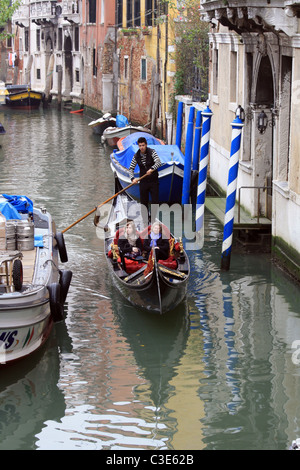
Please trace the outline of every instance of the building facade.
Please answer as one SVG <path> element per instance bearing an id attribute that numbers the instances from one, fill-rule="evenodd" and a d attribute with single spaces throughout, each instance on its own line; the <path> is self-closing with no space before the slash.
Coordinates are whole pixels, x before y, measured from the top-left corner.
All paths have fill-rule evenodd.
<path id="1" fill-rule="evenodd" d="M 293 0 L 275 0 L 263 2 L 256 0 L 223 1 L 217 0 L 202 0 L 201 5 L 203 18 L 211 23 L 210 42 L 211 57 L 210 80 L 210 106 L 213 113 L 210 138 L 210 181 L 220 191 L 226 191 L 228 169 L 231 141 L 231 124 L 240 105 L 244 119 L 237 185 L 241 196 L 241 203 L 252 216 L 263 215 L 271 219 L 273 247 L 274 252 L 299 279 L 300 260 L 300 143 L 299 139 L 300 95 L 300 2 Z"/>
<path id="2" fill-rule="evenodd" d="M 104 112 L 116 112 L 116 102 L 114 99 L 116 92 L 114 85 L 117 79 L 116 56 L 115 4 L 115 0 L 89 0 L 82 3 L 82 19 L 80 29 L 80 46 L 82 65 L 84 89 L 83 93 L 84 105 L 95 110 Z"/>
<path id="3" fill-rule="evenodd" d="M 30 84 L 32 89 L 45 92 L 47 100 L 54 98 L 91 107 L 97 110 L 111 110 L 113 101 L 112 74 L 113 52 L 115 48 L 115 2 L 111 0 L 89 0 L 85 2 L 81 0 L 42 1 L 24 0 L 13 16 L 13 27 L 16 34 L 13 48 L 18 60 L 17 84 Z"/>
<path id="4" fill-rule="evenodd" d="M 149 126 L 153 134 L 157 134 L 161 137 L 167 138 L 167 132 L 170 104 L 169 98 L 173 90 L 173 79 L 175 72 L 175 64 L 171 57 L 174 33 L 170 27 L 169 18 L 174 10 L 168 8 L 168 4 L 157 0 L 117 0 L 117 14 L 116 23 L 118 31 L 118 61 L 119 65 L 118 98 L 118 108 L 121 114 L 125 114 L 131 123 L 138 123 Z"/>

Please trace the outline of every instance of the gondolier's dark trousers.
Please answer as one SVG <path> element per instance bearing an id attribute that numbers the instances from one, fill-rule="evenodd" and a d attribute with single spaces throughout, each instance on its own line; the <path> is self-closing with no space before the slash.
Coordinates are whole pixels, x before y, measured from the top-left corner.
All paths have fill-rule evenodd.
<path id="1" fill-rule="evenodd" d="M 159 182 L 147 181 L 147 177 L 145 180 L 140 182 L 140 203 L 147 207 L 148 209 L 149 203 L 158 205 L 159 203 Z M 156 216 L 157 208 L 157 207 L 153 207 L 149 212 L 149 219 L 151 214 L 153 222 Z M 150 194 L 151 196 L 151 201 L 150 198 Z"/>

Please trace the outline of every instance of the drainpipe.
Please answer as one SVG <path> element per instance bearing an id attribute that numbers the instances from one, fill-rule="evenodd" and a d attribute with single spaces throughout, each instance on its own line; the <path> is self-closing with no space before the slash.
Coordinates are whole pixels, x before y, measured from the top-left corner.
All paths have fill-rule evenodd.
<path id="1" fill-rule="evenodd" d="M 168 53 L 168 15 L 166 16 L 165 29 L 165 52 L 164 73 L 164 124 L 163 135 L 161 136 L 167 138 L 167 121 L 166 116 L 167 108 L 166 110 L 167 104 L 166 94 L 167 82 L 167 73 Z"/>

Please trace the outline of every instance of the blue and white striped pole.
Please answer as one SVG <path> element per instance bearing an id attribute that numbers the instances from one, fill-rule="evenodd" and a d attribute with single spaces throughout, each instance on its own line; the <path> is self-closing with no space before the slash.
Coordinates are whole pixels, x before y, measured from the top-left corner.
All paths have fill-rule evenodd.
<path id="1" fill-rule="evenodd" d="M 201 130 L 201 125 L 202 115 L 201 111 L 198 111 L 196 117 L 195 133 L 194 140 L 193 161 L 193 165 L 192 167 L 193 171 L 198 171 L 199 165 L 200 146 Z"/>
<path id="2" fill-rule="evenodd" d="M 231 123 L 232 127 L 232 134 L 231 149 L 229 165 L 228 178 L 226 202 L 223 239 L 222 248 L 221 269 L 225 270 L 229 270 L 233 235 L 234 215 L 234 211 L 236 196 L 237 181 L 239 160 L 239 155 L 241 140 L 241 134 L 243 126 L 243 123 L 239 117 L 235 117 L 237 118 Z"/>
<path id="3" fill-rule="evenodd" d="M 177 115 L 177 119 L 176 136 L 176 144 L 180 150 L 181 148 L 182 129 L 183 115 L 183 103 L 181 102 L 178 103 Z"/>
<path id="4" fill-rule="evenodd" d="M 191 170 L 192 156 L 193 134 L 195 109 L 192 105 L 189 112 L 189 117 L 187 126 L 186 141 L 185 149 L 184 168 L 184 172 L 182 192 L 182 205 L 189 203 L 190 195 Z"/>
<path id="5" fill-rule="evenodd" d="M 198 180 L 197 196 L 196 217 L 196 232 L 200 232 L 203 225 L 205 197 L 207 177 L 208 156 L 209 150 L 209 146 L 210 130 L 212 111 L 207 107 L 202 113 L 203 122 L 202 125 L 201 148 L 200 153 L 199 171 Z"/>

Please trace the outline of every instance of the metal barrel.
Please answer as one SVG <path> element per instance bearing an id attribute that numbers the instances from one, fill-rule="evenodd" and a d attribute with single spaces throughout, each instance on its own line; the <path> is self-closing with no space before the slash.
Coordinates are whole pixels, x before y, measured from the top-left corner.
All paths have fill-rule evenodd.
<path id="1" fill-rule="evenodd" d="M 16 250 L 16 225 L 17 221 L 13 219 L 10 219 L 6 221 L 6 250 L 12 250 L 12 251 Z"/>
<path id="2" fill-rule="evenodd" d="M 32 221 L 24 220 L 20 220 L 16 225 L 16 237 L 17 249 L 20 251 L 26 251 L 33 250 L 34 248 L 34 225 Z"/>

